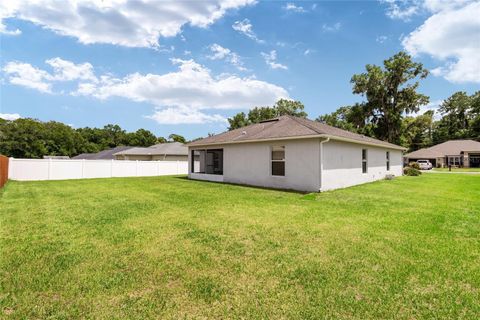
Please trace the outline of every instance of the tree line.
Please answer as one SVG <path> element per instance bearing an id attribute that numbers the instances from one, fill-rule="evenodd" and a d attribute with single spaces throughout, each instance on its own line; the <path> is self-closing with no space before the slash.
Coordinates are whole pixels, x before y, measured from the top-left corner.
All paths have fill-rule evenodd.
<path id="1" fill-rule="evenodd" d="M 420 63 L 414 62 L 410 56 L 404 52 L 400 52 L 383 62 L 383 66 L 367 65 L 364 73 L 353 75 L 351 79 L 352 93 L 364 96 L 364 101 L 350 106 L 344 106 L 331 113 L 320 116 L 315 120 L 343 129 L 404 146 L 412 151 L 453 139 L 463 139 L 467 138 L 480 140 L 480 91 L 470 95 L 463 91 L 457 92 L 443 101 L 438 110 L 440 119 L 436 119 L 433 109 L 417 116 L 421 107 L 429 104 L 429 97 L 418 92 L 419 82 L 428 76 L 428 70 Z M 274 106 L 262 107 L 255 107 L 246 114 L 241 112 L 228 119 L 230 125 L 229 130 L 234 129 L 281 115 L 291 115 L 303 117 L 308 117 L 301 102 L 281 99 Z"/>
<path id="2" fill-rule="evenodd" d="M 107 149 L 119 146 L 132 146 L 147 147 L 159 143 L 164 143 L 168 141 L 177 141 L 185 144 L 186 140 L 183 136 L 176 134 L 171 134 L 167 139 L 163 137 L 157 137 L 150 130 L 140 129 L 134 132 L 128 132 L 117 125 L 109 124 L 101 128 L 92 128 L 88 127 L 75 129 L 65 124 L 55 121 L 43 122 L 35 119 L 25 118 L 21 118 L 13 121 L 9 121 L 0 119 L 0 154 L 17 158 L 41 158 L 45 155 L 74 156 L 83 153 L 95 153 Z"/>

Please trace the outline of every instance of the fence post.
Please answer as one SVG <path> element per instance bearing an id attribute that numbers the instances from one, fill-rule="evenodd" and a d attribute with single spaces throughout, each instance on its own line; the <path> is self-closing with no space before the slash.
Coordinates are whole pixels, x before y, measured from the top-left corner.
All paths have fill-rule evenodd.
<path id="1" fill-rule="evenodd" d="M 157 160 L 156 163 L 157 161 L 157 176 L 161 175 L 160 174 L 160 161 Z"/>
<path id="2" fill-rule="evenodd" d="M 177 159 L 176 164 L 176 173 L 178 176 L 179 172 L 179 162 Z"/>
<path id="3" fill-rule="evenodd" d="M 111 164 L 110 173 L 110 177 L 113 177 L 113 170 L 114 160 L 112 159 L 110 163 Z"/>
<path id="4" fill-rule="evenodd" d="M 84 172 L 85 168 L 85 159 L 82 159 L 82 172 L 81 177 L 84 178 L 85 176 Z"/>
<path id="5" fill-rule="evenodd" d="M 50 157 L 48 160 L 48 180 L 51 180 L 51 166 L 52 160 Z"/>
<path id="6" fill-rule="evenodd" d="M 138 177 L 138 160 L 135 161 L 136 176 Z"/>

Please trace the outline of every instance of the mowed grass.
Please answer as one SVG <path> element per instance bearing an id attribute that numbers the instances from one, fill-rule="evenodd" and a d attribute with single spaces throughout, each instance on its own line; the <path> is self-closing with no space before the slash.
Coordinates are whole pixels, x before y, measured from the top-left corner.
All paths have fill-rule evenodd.
<path id="1" fill-rule="evenodd" d="M 450 170 L 453 172 L 476 172 L 480 173 L 480 168 L 453 168 Z M 450 171 L 448 168 L 435 168 L 432 170 L 437 171 Z"/>
<path id="2" fill-rule="evenodd" d="M 196 319 L 200 318 L 291 319 L 461 319 L 478 319 L 480 315 L 480 175 L 425 174 L 419 177 L 403 177 L 325 193 L 310 195 L 188 180 L 182 177 L 129 178 L 36 182 L 9 182 L 0 198 L 0 318 L 11 319 L 93 319 Z"/>

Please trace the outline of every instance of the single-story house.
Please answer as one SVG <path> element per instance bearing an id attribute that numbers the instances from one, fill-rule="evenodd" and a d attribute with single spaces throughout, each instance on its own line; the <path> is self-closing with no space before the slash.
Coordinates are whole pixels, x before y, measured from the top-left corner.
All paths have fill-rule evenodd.
<path id="1" fill-rule="evenodd" d="M 132 148 L 115 153 L 114 152 L 115 159 L 120 160 L 132 160 L 155 161 L 188 161 L 188 148 L 184 144 L 177 142 L 170 142 L 168 143 L 164 143 L 158 144 L 148 147 L 138 147 Z"/>
<path id="2" fill-rule="evenodd" d="M 111 160 L 115 159 L 114 155 L 112 154 L 125 150 L 133 148 L 130 146 L 120 146 L 118 147 L 117 147 L 105 150 L 95 153 L 83 153 L 76 156 L 71 159 L 73 159 L 97 160 Z"/>
<path id="3" fill-rule="evenodd" d="M 445 167 L 449 165 L 463 167 L 480 167 L 480 142 L 472 140 L 450 140 L 428 148 L 420 149 L 404 155 L 405 164 L 412 161 L 423 160 L 428 160 L 436 167 Z"/>
<path id="4" fill-rule="evenodd" d="M 314 192 L 336 189 L 383 179 L 388 175 L 402 176 L 402 153 L 405 149 L 400 146 L 333 127 L 316 121 L 290 116 L 281 116 L 276 118 L 195 141 L 188 144 L 189 154 L 189 178 L 193 179 L 232 183 L 274 188 Z"/>

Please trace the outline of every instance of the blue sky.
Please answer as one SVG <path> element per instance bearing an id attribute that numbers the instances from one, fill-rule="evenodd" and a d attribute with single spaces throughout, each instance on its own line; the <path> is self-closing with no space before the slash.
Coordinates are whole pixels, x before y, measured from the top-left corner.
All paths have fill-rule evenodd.
<path id="1" fill-rule="evenodd" d="M 118 124 L 129 131 L 145 127 L 161 137 L 174 133 L 194 138 L 224 131 L 227 126 L 225 119 L 240 111 L 246 111 L 253 106 L 270 105 L 282 97 L 301 100 L 311 119 L 363 99 L 351 93 L 350 79 L 353 74 L 362 72 L 366 64 L 377 64 L 401 50 L 406 50 L 433 73 L 421 84 L 420 91 L 430 96 L 431 104 L 423 109 L 436 108 L 441 101 L 460 89 L 472 93 L 480 88 L 480 1 L 421 1 L 338 1 L 266 2 L 247 0 L 196 2 L 125 1 L 121 0 L 71 2 L 44 0 L 40 4 L 23 1 L 0 4 L 1 60 L 1 78 L 0 117 L 13 119 L 19 116 L 60 121 L 76 127 L 100 127 L 109 123 Z"/>

